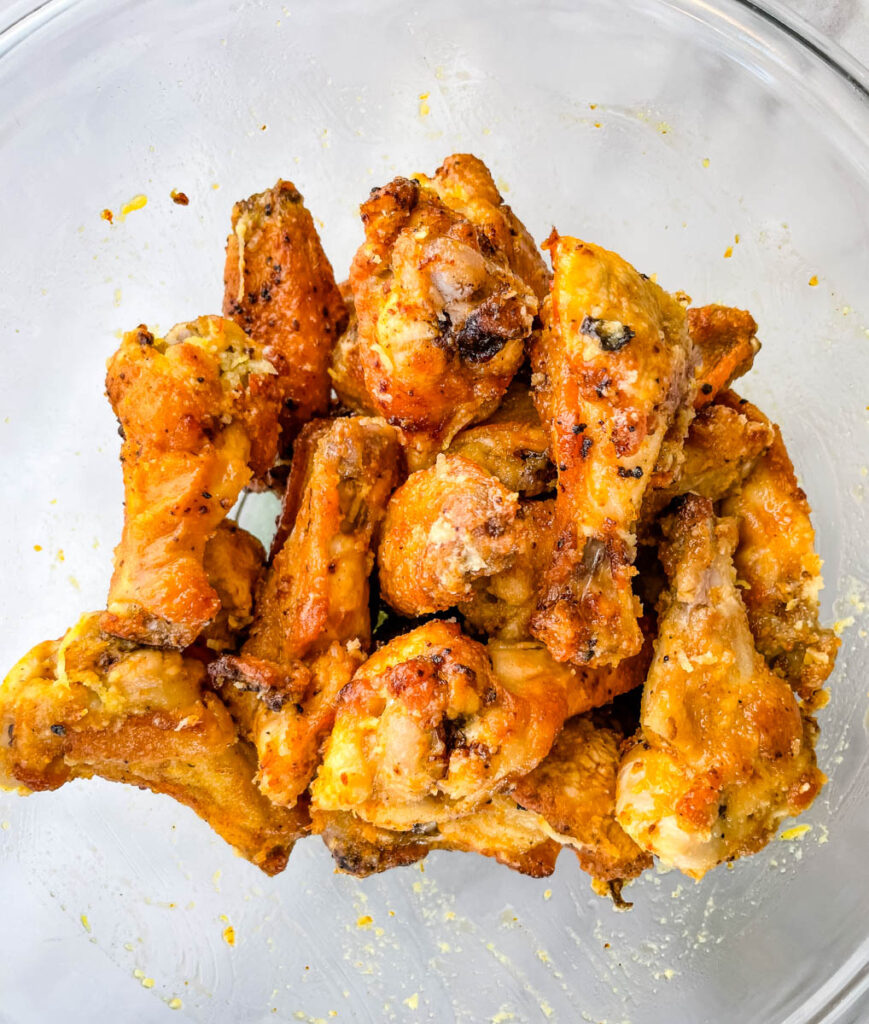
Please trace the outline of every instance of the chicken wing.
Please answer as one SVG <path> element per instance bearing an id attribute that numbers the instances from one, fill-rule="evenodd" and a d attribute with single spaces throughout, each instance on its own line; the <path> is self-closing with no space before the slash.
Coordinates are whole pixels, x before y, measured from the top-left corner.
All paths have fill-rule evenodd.
<path id="1" fill-rule="evenodd" d="M 194 322 L 177 325 L 161 340 L 142 327 L 127 334 L 108 364 L 107 391 L 120 425 L 126 513 L 102 626 L 107 632 L 146 644 L 182 648 L 188 646 L 220 612 L 220 600 L 204 566 L 205 547 L 251 477 L 265 472 L 274 462 L 278 433 L 275 368 L 263 357 L 263 349 L 230 320 L 205 316 Z"/>
<path id="2" fill-rule="evenodd" d="M 475 632 L 506 641 L 531 640 L 530 622 L 537 603 L 539 586 L 542 575 L 551 562 L 555 540 L 553 529 L 555 500 L 521 502 L 510 535 L 513 545 L 512 557 L 505 567 L 491 574 L 483 575 L 473 583 L 471 598 L 461 605 L 461 614 Z"/>
<path id="3" fill-rule="evenodd" d="M 762 429 L 772 429 L 773 441 L 764 455 L 758 460 L 739 491 L 725 501 L 723 511 L 739 520 L 739 542 L 735 556 L 737 572 L 744 586 L 742 593 L 757 647 L 777 673 L 787 679 L 803 699 L 809 699 L 820 690 L 833 669 L 840 642 L 832 630 L 819 627 L 819 592 L 822 587 L 821 561 L 816 552 L 808 500 L 798 483 L 780 431 L 756 407 L 730 393 L 724 400 Z"/>
<path id="4" fill-rule="evenodd" d="M 617 788 L 617 820 L 639 846 L 697 879 L 718 863 L 757 851 L 767 843 L 784 817 L 806 810 L 825 781 L 814 760 L 815 723 L 803 714 L 790 686 L 771 671 L 755 648 L 732 560 L 738 534 L 734 519 L 716 519 L 710 500 L 689 494 L 673 517 L 664 524 L 666 540 L 661 553 L 671 586 L 664 599 L 655 656 L 644 688 L 640 731 L 620 767 Z"/>
<path id="5" fill-rule="evenodd" d="M 232 212 L 232 230 L 226 244 L 224 315 L 236 321 L 261 348 L 276 370 L 280 404 L 281 446 L 287 455 L 298 428 L 313 417 L 327 412 L 331 384 L 328 372 L 331 349 L 348 322 L 348 313 L 312 219 L 295 185 L 280 179 L 273 188 L 236 203 Z"/>
<path id="6" fill-rule="evenodd" d="M 555 485 L 555 468 L 549 458 L 549 440 L 526 386 L 517 387 L 515 380 L 496 412 L 483 423 L 460 431 L 449 445 L 448 452 L 460 455 L 474 462 L 501 481 L 508 489 L 527 497 L 534 497 L 553 489 Z"/>
<path id="7" fill-rule="evenodd" d="M 496 794 L 480 809 L 463 817 L 424 824 L 403 832 L 378 827 L 347 811 L 313 811 L 313 832 L 321 835 L 340 871 L 361 877 L 421 860 L 433 849 L 479 853 L 530 877 L 544 877 L 552 874 L 561 846 L 547 834 L 547 823 L 540 815 L 520 808 L 511 798 Z"/>
<path id="8" fill-rule="evenodd" d="M 352 811 L 370 823 L 398 831 L 464 816 L 480 807 L 493 795 L 535 767 L 548 751 L 567 713 L 566 683 L 562 674 L 514 672 L 508 679 L 494 671 L 485 647 L 463 635 L 455 623 L 432 621 L 386 644 L 362 665 L 339 697 L 334 727 L 326 743 L 323 762 L 311 788 L 314 810 Z"/>
<path id="9" fill-rule="evenodd" d="M 99 776 L 168 794 L 192 809 L 240 853 L 270 875 L 283 870 L 295 840 L 307 832 L 307 813 L 273 807 L 254 786 L 255 757 L 251 747 L 239 739 L 232 717 L 217 697 L 203 687 L 207 680 L 204 663 L 175 651 L 158 651 L 107 635 L 99 629 L 99 614 L 87 614 L 61 640 L 38 645 L 11 670 L 0 689 L 0 785 L 25 792 L 55 789 L 72 779 Z"/>
<path id="10" fill-rule="evenodd" d="M 695 377 L 698 385 L 694 399 L 695 407 L 699 409 L 711 402 L 718 394 L 726 390 L 734 380 L 748 372 L 760 347 L 760 343 L 756 337 L 757 325 L 750 313 L 743 310 L 716 305 L 687 309 L 688 330 L 695 348 L 697 359 Z"/>
<path id="11" fill-rule="evenodd" d="M 414 472 L 389 500 L 378 557 L 381 595 L 394 609 L 407 616 L 423 615 L 447 609 L 472 598 L 474 580 L 492 575 L 508 567 L 514 558 L 518 498 L 485 470 L 460 455 L 440 454 L 431 468 Z"/>
<path id="12" fill-rule="evenodd" d="M 275 803 L 292 806 L 307 787 L 318 761 L 321 742 L 333 723 L 335 700 L 362 660 L 371 635 L 368 601 L 368 579 L 373 563 L 372 545 L 396 478 L 399 451 L 395 430 L 376 418 L 351 418 L 334 420 L 324 428 L 312 423 L 294 462 L 293 472 L 302 482 L 298 511 L 290 536 L 275 557 L 261 588 L 251 632 L 239 655 L 220 658 L 209 669 L 243 727 L 258 748 L 260 789 Z"/>
<path id="13" fill-rule="evenodd" d="M 265 552 L 259 540 L 236 524 L 233 520 L 228 519 L 223 521 L 205 546 L 203 564 L 209 582 L 216 592 L 220 601 L 220 610 L 216 617 L 201 633 L 199 639 L 211 650 L 219 652 L 233 649 L 237 646 L 239 633 L 252 621 L 255 592 L 265 567 Z"/>
<path id="14" fill-rule="evenodd" d="M 595 713 L 573 717 L 567 722 L 547 757 L 527 776 L 516 784 L 510 795 L 522 807 L 536 812 L 544 817 L 550 835 L 573 848 L 582 869 L 592 876 L 599 890 L 613 882 L 622 883 L 634 878 L 653 863 L 651 856 L 635 844 L 618 823 L 615 816 L 616 783 L 623 732 L 611 716 Z"/>
<path id="15" fill-rule="evenodd" d="M 547 286 L 547 271 L 528 234 L 501 197 L 486 167 L 473 156 L 459 155 L 448 158 L 432 177 L 398 178 L 373 193 L 360 209 L 367 237 L 353 260 L 350 275 L 358 321 L 358 339 L 366 388 L 373 407 L 399 429 L 411 469 L 425 468 L 464 425 L 484 419 L 497 405 L 524 357 L 524 346 Z"/>
<path id="16" fill-rule="evenodd" d="M 666 485 L 648 488 L 644 497 L 641 520 L 647 524 L 678 495 L 693 493 L 716 501 L 737 490 L 761 456 L 773 442 L 773 433 L 770 424 L 745 415 L 739 408 L 739 399 L 731 392 L 727 392 L 713 403 L 700 409 L 691 424 L 684 444 L 684 458 L 673 480 Z"/>
<path id="17" fill-rule="evenodd" d="M 354 300 L 349 280 L 339 286 L 347 307 L 348 315 L 347 325 L 338 339 L 332 352 L 329 373 L 333 388 L 341 405 L 347 410 L 365 415 L 375 415 L 376 412 L 366 389 L 357 319 Z"/>
<path id="18" fill-rule="evenodd" d="M 553 232 L 548 242 L 555 272 L 551 296 L 544 305 L 544 329 L 532 346 L 535 394 L 541 418 L 550 430 L 552 455 L 558 471 L 554 558 L 544 577 L 538 608 L 532 620 L 532 633 L 547 644 L 556 660 L 604 666 L 637 653 L 642 644 L 639 602 L 632 592 L 635 526 L 652 472 L 670 464 L 675 467 L 691 414 L 694 369 L 684 310 L 679 302 L 612 252 Z"/>

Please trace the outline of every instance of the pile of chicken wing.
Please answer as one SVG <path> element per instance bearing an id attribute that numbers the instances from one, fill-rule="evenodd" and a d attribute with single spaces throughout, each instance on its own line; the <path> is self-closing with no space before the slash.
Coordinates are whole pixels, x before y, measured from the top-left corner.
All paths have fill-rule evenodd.
<path id="1" fill-rule="evenodd" d="M 26 794 L 94 775 L 169 794 L 190 807 L 248 859 L 270 874 L 282 871 L 297 839 L 320 835 L 340 870 L 360 876 L 420 860 L 432 849 L 475 851 L 534 877 L 551 874 L 561 849 L 569 846 L 598 891 L 615 896 L 657 858 L 693 877 L 766 845 L 783 819 L 809 807 L 825 780 L 815 761 L 816 723 L 839 642 L 818 620 L 821 579 L 808 507 L 777 426 L 730 387 L 751 366 L 759 347 L 750 313 L 720 306 L 693 307 L 684 292 L 669 293 L 613 252 L 554 230 L 544 244 L 552 269 L 477 157 L 454 154 L 431 176 L 397 177 L 361 204 L 364 240 L 339 286 L 300 192 L 287 181 L 235 205 L 227 244 L 223 312 L 177 325 L 161 339 L 143 325 L 127 333 L 108 363 L 107 394 L 120 425 L 126 515 L 105 609 L 84 615 L 60 640 L 41 643 L 19 661 L 0 688 L 0 783 Z M 244 490 L 276 490 L 283 502 L 270 552 L 227 516 Z"/>

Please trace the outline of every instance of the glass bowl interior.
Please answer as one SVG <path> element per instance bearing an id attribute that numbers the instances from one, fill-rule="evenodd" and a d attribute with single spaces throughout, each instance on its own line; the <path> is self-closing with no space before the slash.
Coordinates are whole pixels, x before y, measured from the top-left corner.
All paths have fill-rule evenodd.
<path id="1" fill-rule="evenodd" d="M 101 393 L 105 362 L 121 331 L 142 322 L 161 328 L 220 308 L 224 241 L 232 202 L 285 176 L 296 182 L 321 225 L 325 246 L 340 274 L 362 236 L 356 207 L 369 190 L 395 174 L 432 169 L 451 151 L 474 151 L 488 162 L 509 202 L 539 240 L 554 226 L 615 249 L 669 288 L 753 310 L 765 347 L 740 389 L 780 422 L 811 501 L 825 570 L 824 614 L 840 623 L 844 645 L 821 721 L 820 762 L 831 781 L 806 817 L 813 829 L 798 840 L 775 840 L 761 853 L 696 885 L 675 874 L 650 873 L 627 891 L 635 907 L 623 914 L 595 896 L 567 853 L 551 879 L 529 881 L 478 857 L 433 853 L 424 864 L 360 882 L 334 873 L 326 850 L 314 841 L 300 843 L 285 873 L 271 881 L 237 858 L 189 811 L 153 795 L 94 781 L 26 799 L 0 795 L 0 895 L 7 924 L 0 935 L 0 1021 L 103 1020 L 108 1007 L 137 1022 L 164 1021 L 170 1004 L 189 1020 L 424 1021 L 797 1022 L 865 1019 L 867 940 L 867 667 L 869 427 L 869 101 L 860 85 L 752 5 L 726 0 L 444 1 L 419 6 L 388 0 L 365 3 L 53 0 L 0 36 L 0 330 L 6 355 L 0 379 L 0 425 L 5 483 L 0 540 L 0 661 L 5 669 L 34 643 L 60 634 L 82 610 L 102 607 L 122 513 L 116 423 Z M 265 529 L 273 507 L 251 499 L 242 521 Z M 141 194 L 148 204 L 119 217 L 122 207 Z M 172 188 L 190 196 L 188 207 L 171 202 Z"/>

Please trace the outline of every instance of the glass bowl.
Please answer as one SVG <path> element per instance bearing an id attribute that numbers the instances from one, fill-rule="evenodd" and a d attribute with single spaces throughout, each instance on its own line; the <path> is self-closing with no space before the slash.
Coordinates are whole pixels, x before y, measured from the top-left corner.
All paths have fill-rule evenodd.
<path id="1" fill-rule="evenodd" d="M 866 767 L 869 431 L 869 105 L 864 72 L 809 31 L 757 4 L 723 0 L 484 0 L 417 5 L 398 2 L 50 0 L 0 34 L 0 320 L 5 356 L 0 382 L 4 482 L 0 660 L 4 669 L 36 642 L 59 635 L 82 610 L 102 607 L 122 517 L 116 424 L 102 393 L 104 364 L 122 330 L 143 322 L 162 327 L 220 308 L 224 241 L 232 202 L 285 176 L 296 182 L 321 224 L 324 242 L 340 274 L 361 237 L 356 204 L 395 173 L 431 170 L 450 152 L 471 150 L 487 160 L 508 200 L 539 240 L 553 225 L 616 249 L 671 289 L 752 309 L 765 348 L 740 388 L 780 422 L 811 500 L 825 569 L 824 615 L 841 622 L 843 648 L 821 723 L 820 761 L 831 781 L 806 817 L 813 829 L 694 884 L 676 874 L 651 873 L 627 890 L 634 910 L 622 914 L 597 897 L 567 853 L 551 879 L 530 881 L 479 857 L 434 853 L 424 864 L 360 882 L 334 873 L 325 847 L 301 842 L 284 874 L 270 880 L 241 860 L 188 811 L 165 798 L 99 782 L 73 784 L 51 795 L 0 798 L 0 1020 L 14 1022 L 118 1020 L 165 1021 L 172 1011 L 191 1021 L 605 1021 L 615 1024 L 866 1020 L 869 820 Z M 272 508 L 251 501 L 245 522 L 267 522 Z M 171 202 L 172 188 L 189 195 L 188 207 Z M 138 195 L 148 204 L 118 215 Z"/>

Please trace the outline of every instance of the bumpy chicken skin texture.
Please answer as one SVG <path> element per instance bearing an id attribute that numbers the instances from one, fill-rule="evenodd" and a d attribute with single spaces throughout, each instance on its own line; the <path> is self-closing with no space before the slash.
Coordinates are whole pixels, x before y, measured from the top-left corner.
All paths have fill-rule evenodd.
<path id="1" fill-rule="evenodd" d="M 399 831 L 468 814 L 538 764 L 550 748 L 567 712 L 566 681 L 539 672 L 503 678 L 494 672 L 485 647 L 463 635 L 454 623 L 432 621 L 388 643 L 367 660 L 340 695 L 334 727 L 326 743 L 323 763 L 311 788 L 314 809 L 352 811 L 373 824 Z"/>
<path id="2" fill-rule="evenodd" d="M 773 441 L 764 455 L 758 460 L 739 491 L 725 502 L 723 511 L 739 520 L 739 542 L 734 559 L 739 577 L 747 586 L 741 591 L 758 649 L 767 659 L 774 670 L 788 680 L 802 698 L 809 699 L 821 688 L 833 669 L 840 642 L 830 629 L 820 628 L 818 591 L 822 588 L 821 561 L 814 548 L 815 537 L 807 497 L 799 486 L 780 431 L 756 407 L 730 393 L 727 402 L 761 429 L 772 429 Z"/>
<path id="3" fill-rule="evenodd" d="M 651 856 L 636 845 L 616 821 L 615 812 L 616 781 L 623 733 L 612 717 L 598 713 L 573 717 L 567 722 L 547 757 L 512 789 L 511 796 L 523 807 L 537 812 L 545 818 L 552 834 L 573 848 L 581 867 L 598 882 L 627 881 L 637 876 L 653 862 Z"/>
<path id="4" fill-rule="evenodd" d="M 561 846 L 549 836 L 547 823 L 542 816 L 519 807 L 511 798 L 495 794 L 483 807 L 466 816 L 423 825 L 409 831 L 401 832 L 378 827 L 347 811 L 313 811 L 313 832 L 320 834 L 340 871 L 361 877 L 418 861 L 434 849 L 479 853 L 532 878 L 552 875 Z"/>
<path id="5" fill-rule="evenodd" d="M 198 638 L 211 650 L 220 652 L 233 649 L 237 646 L 239 634 L 252 621 L 255 592 L 265 567 L 265 552 L 259 540 L 237 525 L 233 520 L 228 519 L 223 521 L 205 546 L 203 565 L 210 584 L 216 591 L 220 602 L 220 610 L 217 616 L 202 632 Z"/>
<path id="6" fill-rule="evenodd" d="M 510 489 L 526 497 L 535 497 L 553 489 L 555 485 L 555 468 L 549 458 L 549 436 L 542 424 L 526 385 L 519 385 L 514 381 L 497 410 L 484 423 L 464 429 L 451 442 L 448 451 L 471 460 L 494 476 Z"/>
<path id="7" fill-rule="evenodd" d="M 87 614 L 59 641 L 40 644 L 19 661 L 0 687 L 0 722 L 3 739 L 0 749 L 0 784 L 27 791 L 55 789 L 74 778 L 104 777 L 165 793 L 190 807 L 243 855 L 270 875 L 282 870 L 295 840 L 307 832 L 306 814 L 273 807 L 254 785 L 255 758 L 252 748 L 238 737 L 232 718 L 219 699 L 203 687 L 207 679 L 203 662 L 176 652 L 145 648 L 100 632 L 98 614 Z"/>
<path id="8" fill-rule="evenodd" d="M 617 787 L 618 821 L 638 845 L 697 879 L 718 863 L 757 851 L 769 841 L 783 817 L 806 810 L 825 781 L 814 757 L 815 725 L 803 715 L 790 686 L 770 670 L 754 645 L 731 557 L 738 538 L 734 519 L 716 519 L 710 500 L 690 495 L 664 527 L 667 540 L 661 554 L 671 585 L 664 598 L 655 655 L 644 689 L 640 731 L 621 765 Z"/>
<path id="9" fill-rule="evenodd" d="M 232 230 L 227 240 L 223 313 L 237 322 L 263 349 L 266 357 L 276 367 L 280 401 L 281 447 L 287 453 L 298 428 L 313 417 L 326 413 L 331 385 L 328 370 L 332 346 L 347 324 L 348 314 L 309 211 L 305 207 L 302 196 L 291 182 L 279 180 L 273 188 L 236 203 L 232 212 Z"/>
<path id="10" fill-rule="evenodd" d="M 366 237 L 353 262 L 350 275 L 358 321 L 358 342 L 366 389 L 373 407 L 399 429 L 411 469 L 425 468 L 463 426 L 485 418 L 496 406 L 524 358 L 524 342 L 531 331 L 546 280 L 546 270 L 522 226 L 502 200 L 485 166 L 473 157 L 459 156 L 448 159 L 433 177 L 399 178 L 373 193 L 361 208 Z"/>
<path id="11" fill-rule="evenodd" d="M 460 455 L 440 454 L 431 468 L 414 472 L 394 494 L 388 505 L 378 557 L 381 596 L 396 610 L 409 617 L 446 610 L 472 598 L 474 580 L 500 572 L 513 562 L 516 543 L 518 498 L 486 471 Z"/>
<path id="12" fill-rule="evenodd" d="M 543 330 L 532 345 L 535 391 L 540 417 L 550 430 L 552 458 L 558 469 L 554 556 L 542 583 L 539 607 L 532 620 L 533 635 L 544 641 L 558 660 L 601 664 L 616 663 L 640 650 L 639 603 L 632 591 L 635 526 L 652 472 L 675 464 L 690 417 L 694 383 L 691 345 L 681 304 L 615 254 L 574 238 L 558 236 L 554 231 L 548 242 L 555 272 L 551 295 L 544 305 Z"/>
<path id="13" fill-rule="evenodd" d="M 699 409 L 709 403 L 720 393 L 726 390 L 734 380 L 748 372 L 761 345 L 756 336 L 757 325 L 750 313 L 739 309 L 717 305 L 687 309 L 687 320 L 689 332 L 696 351 L 697 361 L 695 376 L 698 385 L 694 399 L 695 407 Z"/>
<path id="14" fill-rule="evenodd" d="M 272 562 L 260 590 L 254 622 L 240 655 L 221 658 L 209 669 L 258 750 L 260 788 L 275 802 L 292 806 L 307 787 L 317 765 L 321 743 L 332 724 L 336 698 L 362 660 L 370 639 L 368 580 L 374 559 L 372 544 L 396 479 L 399 450 L 394 429 L 378 419 L 353 418 L 334 420 L 323 431 L 314 423 L 306 429 L 318 439 L 312 446 L 301 437 L 297 455 L 309 463 L 293 466 L 304 483 L 292 532 Z"/>
<path id="15" fill-rule="evenodd" d="M 188 646 L 220 612 L 220 601 L 204 566 L 205 547 L 251 477 L 265 472 L 274 462 L 278 436 L 276 375 L 259 342 L 249 339 L 234 322 L 217 317 L 203 317 L 194 322 L 178 325 L 160 340 L 142 327 L 125 335 L 117 352 L 109 359 L 106 385 L 109 399 L 120 422 L 125 498 L 124 530 L 115 554 L 115 566 L 102 626 L 107 632 L 143 643 L 181 648 Z"/>
<path id="16" fill-rule="evenodd" d="M 740 400 L 730 391 L 711 404 L 700 409 L 691 424 L 683 448 L 684 458 L 673 480 L 667 485 L 651 488 L 646 492 L 640 518 L 647 524 L 678 495 L 693 493 L 717 501 L 736 491 L 751 471 L 757 461 L 773 442 L 773 433 L 770 425 L 744 414 L 740 409 Z"/>
<path id="17" fill-rule="evenodd" d="M 344 281 L 339 287 L 347 307 L 348 319 L 346 327 L 338 339 L 332 351 L 329 372 L 330 379 L 339 401 L 346 410 L 366 415 L 375 415 L 376 411 L 366 388 L 355 305 L 349 281 Z"/>

